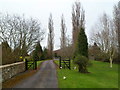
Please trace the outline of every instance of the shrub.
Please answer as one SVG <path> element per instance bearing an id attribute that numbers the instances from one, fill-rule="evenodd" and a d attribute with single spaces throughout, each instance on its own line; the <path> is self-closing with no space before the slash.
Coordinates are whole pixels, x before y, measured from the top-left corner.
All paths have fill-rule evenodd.
<path id="1" fill-rule="evenodd" d="M 95 55 L 95 60 L 98 61 L 109 62 L 109 55 L 106 53 L 103 52 L 99 53 L 96 57 Z"/>
<path id="2" fill-rule="evenodd" d="M 74 63 L 78 65 L 79 72 L 84 73 L 88 73 L 87 67 L 88 65 L 88 60 L 89 62 L 88 58 L 79 54 L 75 57 Z"/>

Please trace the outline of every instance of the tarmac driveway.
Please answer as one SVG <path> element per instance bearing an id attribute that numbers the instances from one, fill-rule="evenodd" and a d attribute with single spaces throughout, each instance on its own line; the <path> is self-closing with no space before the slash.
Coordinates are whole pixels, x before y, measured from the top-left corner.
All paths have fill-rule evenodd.
<path id="1" fill-rule="evenodd" d="M 56 67 L 53 61 L 54 60 L 50 60 L 43 62 L 40 68 L 37 73 L 30 77 L 24 80 L 14 87 L 15 88 L 58 88 L 58 83 L 56 73 Z"/>

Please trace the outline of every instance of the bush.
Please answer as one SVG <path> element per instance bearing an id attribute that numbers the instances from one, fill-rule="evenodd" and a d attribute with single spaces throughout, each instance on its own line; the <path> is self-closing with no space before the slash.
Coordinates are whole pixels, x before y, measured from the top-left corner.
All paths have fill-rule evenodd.
<path id="1" fill-rule="evenodd" d="M 95 60 L 98 61 L 109 62 L 109 55 L 106 53 L 103 52 L 99 53 L 96 57 L 95 55 Z"/>
<path id="2" fill-rule="evenodd" d="M 87 67 L 88 65 L 88 61 L 89 61 L 87 57 L 83 56 L 78 54 L 75 58 L 74 63 L 78 65 L 79 71 L 79 72 L 84 73 L 88 73 Z"/>

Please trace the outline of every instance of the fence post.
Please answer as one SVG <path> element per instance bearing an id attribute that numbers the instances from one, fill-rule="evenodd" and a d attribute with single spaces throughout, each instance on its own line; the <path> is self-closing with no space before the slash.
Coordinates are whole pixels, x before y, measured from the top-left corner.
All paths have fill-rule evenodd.
<path id="1" fill-rule="evenodd" d="M 61 66 L 61 56 L 59 56 L 59 69 Z"/>
<path id="2" fill-rule="evenodd" d="M 35 68 L 35 59 L 33 62 L 33 71 Z"/>
<path id="3" fill-rule="evenodd" d="M 70 66 L 71 62 L 70 57 L 69 59 L 69 69 L 71 69 L 71 64 Z"/>
<path id="4" fill-rule="evenodd" d="M 35 60 L 35 68 L 34 68 L 36 71 L 37 67 L 37 60 Z"/>
<path id="5" fill-rule="evenodd" d="M 28 70 L 28 62 L 26 58 L 25 61 L 25 70 Z"/>
<path id="6" fill-rule="evenodd" d="M 37 68 L 37 63 L 36 62 L 38 61 L 34 60 L 33 63 L 33 69 L 36 70 Z"/>

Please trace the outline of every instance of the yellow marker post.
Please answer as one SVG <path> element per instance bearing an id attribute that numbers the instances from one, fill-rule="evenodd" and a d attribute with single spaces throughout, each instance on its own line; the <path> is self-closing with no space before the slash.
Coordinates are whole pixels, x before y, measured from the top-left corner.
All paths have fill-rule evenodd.
<path id="1" fill-rule="evenodd" d="M 22 56 L 20 56 L 20 59 L 22 59 Z"/>

